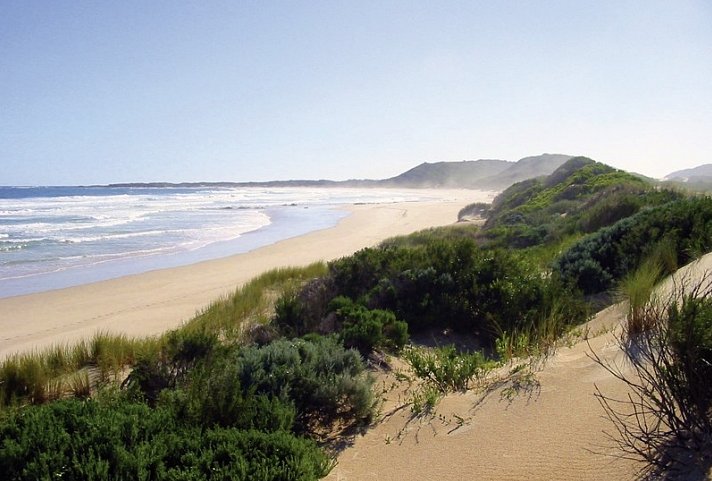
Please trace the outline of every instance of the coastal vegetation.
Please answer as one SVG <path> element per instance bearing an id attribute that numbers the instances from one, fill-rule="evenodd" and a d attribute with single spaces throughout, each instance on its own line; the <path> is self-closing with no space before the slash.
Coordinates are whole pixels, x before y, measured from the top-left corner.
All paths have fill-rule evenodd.
<path id="1" fill-rule="evenodd" d="M 628 386 L 630 395 L 622 400 L 598 389 L 596 395 L 614 429 L 611 439 L 619 449 L 622 457 L 644 462 L 643 475 L 651 479 L 668 479 L 672 476 L 681 476 L 685 479 L 703 479 L 712 465 L 712 389 L 709 381 L 712 372 L 712 284 L 707 276 L 700 281 L 685 277 L 676 280 L 664 298 L 650 293 L 644 302 L 639 298 L 618 341 L 630 367 L 626 369 L 604 360 L 593 351 L 594 360 L 610 374 Z M 650 268 L 645 266 L 641 275 L 647 278 Z"/>
<path id="2" fill-rule="evenodd" d="M 632 430 L 604 392 L 598 395 L 620 434 L 634 433 L 632 441 L 622 440 L 638 457 L 647 435 L 678 447 L 685 432 L 709 440 L 712 396 L 702 380 L 709 377 L 712 328 L 708 289 L 651 311 L 650 295 L 663 277 L 712 248 L 712 200 L 661 188 L 638 177 L 581 157 L 568 160 L 549 176 L 520 182 L 503 191 L 490 206 L 468 206 L 461 215 L 485 217 L 483 226 L 464 223 L 396 238 L 329 263 L 270 271 L 216 302 L 182 327 L 157 338 L 137 339 L 102 334 L 87 342 L 7 358 L 0 366 L 0 434 L 0 469 L 11 479 L 42 479 L 61 472 L 65 479 L 318 479 L 329 473 L 337 440 L 372 423 L 379 408 L 367 364 L 384 353 L 402 357 L 422 386 L 412 401 L 414 412 L 433 407 L 441 393 L 468 389 L 496 366 L 513 359 L 547 355 L 566 333 L 587 321 L 593 308 L 616 293 L 630 300 L 625 342 L 643 354 L 638 384 L 617 371 L 641 396 L 632 405 L 661 415 L 657 431 Z M 452 344 L 422 345 L 414 340 L 438 337 L 444 333 L 468 339 L 469 348 Z M 660 385 L 667 396 L 663 406 L 655 404 Z M 660 449 L 646 462 L 660 461 Z M 701 418 L 699 426 L 681 422 Z"/>

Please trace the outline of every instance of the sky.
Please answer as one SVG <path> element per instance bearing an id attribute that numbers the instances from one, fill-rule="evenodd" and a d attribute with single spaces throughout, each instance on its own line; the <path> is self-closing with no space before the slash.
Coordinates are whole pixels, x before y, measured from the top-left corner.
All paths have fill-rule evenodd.
<path id="1" fill-rule="evenodd" d="M 712 162 L 712 4 L 709 0 L 481 1 L 203 1 L 61 1 L 3 0 L 0 4 L 0 185 L 67 185 L 157 181 L 248 181 L 304 179 L 388 178 L 424 162 L 471 160 L 485 158 L 512 160 L 547 152 L 581 155 L 627 170 L 659 178 L 673 171 Z"/>

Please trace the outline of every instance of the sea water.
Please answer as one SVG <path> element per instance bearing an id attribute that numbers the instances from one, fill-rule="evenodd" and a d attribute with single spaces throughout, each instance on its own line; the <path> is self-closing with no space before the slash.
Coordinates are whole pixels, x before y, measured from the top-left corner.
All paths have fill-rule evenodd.
<path id="1" fill-rule="evenodd" d="M 285 239 L 332 226 L 347 215 L 344 205 L 430 200 L 434 198 L 432 192 L 411 190 L 326 188 L 290 188 L 142 187 L 136 188 L 102 187 L 0 187 L 0 298 L 77 285 L 162 268 L 173 267 L 244 252 Z"/>

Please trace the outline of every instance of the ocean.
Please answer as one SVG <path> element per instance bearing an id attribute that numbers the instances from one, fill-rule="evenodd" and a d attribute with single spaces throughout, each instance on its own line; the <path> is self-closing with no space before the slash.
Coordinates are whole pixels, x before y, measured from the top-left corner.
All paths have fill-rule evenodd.
<path id="1" fill-rule="evenodd" d="M 157 187 L 153 188 L 85 187 L 0 187 L 0 298 L 72 286 L 163 268 L 173 267 L 245 252 L 288 238 L 333 226 L 348 214 L 341 206 L 367 203 L 386 203 L 440 199 L 431 191 L 380 189 L 318 188 L 209 188 Z"/>

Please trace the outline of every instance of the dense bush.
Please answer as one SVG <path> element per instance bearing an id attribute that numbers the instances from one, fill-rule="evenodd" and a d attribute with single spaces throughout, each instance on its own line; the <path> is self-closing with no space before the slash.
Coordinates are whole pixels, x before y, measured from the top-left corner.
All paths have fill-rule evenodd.
<path id="1" fill-rule="evenodd" d="M 577 287 L 587 294 L 604 291 L 612 287 L 614 283 L 639 266 L 642 260 L 650 256 L 661 243 L 667 243 L 677 256 L 676 264 L 684 264 L 699 255 L 712 249 L 712 198 L 694 198 L 671 202 L 662 206 L 644 210 L 633 216 L 622 220 L 583 239 L 563 253 L 556 263 L 554 268 L 564 280 Z"/>
<path id="2" fill-rule="evenodd" d="M 187 426 L 164 409 L 150 409 L 147 405 L 119 400 L 111 402 L 66 400 L 42 406 L 27 407 L 9 415 L 0 422 L 0 471 L 6 480 L 62 479 L 71 480 L 257 480 L 317 480 L 327 475 L 332 463 L 314 443 L 283 432 L 268 433 L 230 429 Z"/>
<path id="3" fill-rule="evenodd" d="M 209 370 L 201 368 L 194 372 L 188 385 L 180 389 L 164 391 L 159 399 L 158 406 L 174 413 L 175 417 L 193 425 L 229 427 L 245 430 L 253 429 L 264 432 L 293 431 L 296 410 L 290 402 L 264 395 L 255 395 L 249 387 L 242 387 L 231 371 L 222 372 L 216 369 Z"/>
<path id="4" fill-rule="evenodd" d="M 376 348 L 384 348 L 397 351 L 403 348 L 408 339 L 408 327 L 405 322 L 397 320 L 393 312 L 377 309 L 368 309 L 362 305 L 356 304 L 349 298 L 341 296 L 332 300 L 330 307 L 335 314 L 341 325 L 339 335 L 346 347 L 358 349 L 364 356 Z"/>
<path id="5" fill-rule="evenodd" d="M 569 323 L 580 323 L 586 318 L 584 312 L 576 306 L 577 296 L 563 288 L 556 277 L 543 275 L 537 266 L 518 253 L 504 250 L 480 249 L 473 239 L 432 239 L 427 244 L 414 246 L 398 245 L 364 249 L 351 256 L 329 263 L 329 281 L 333 294 L 348 297 L 368 310 L 386 310 L 394 313 L 396 319 L 406 322 L 411 333 L 434 328 L 452 328 L 479 336 L 485 342 L 493 342 L 498 333 L 537 323 L 551 312 L 554 303 L 568 305 Z M 298 306 L 290 308 L 290 312 L 304 312 L 308 306 L 313 312 L 329 312 L 329 305 L 316 309 L 297 296 L 289 302 L 297 302 Z M 277 314 L 277 323 L 281 325 L 297 322 L 299 326 L 320 324 L 319 320 L 302 321 L 298 316 L 293 320 Z M 372 329 L 372 335 L 378 337 L 377 329 L 374 322 L 357 329 Z M 359 336 L 368 337 L 368 332 L 362 332 Z"/>
<path id="6" fill-rule="evenodd" d="M 460 221 L 467 217 L 485 217 L 491 206 L 491 204 L 482 202 L 476 202 L 468 205 L 462 208 L 458 213 L 458 221 Z"/>
<path id="7" fill-rule="evenodd" d="M 372 382 L 365 372 L 359 353 L 345 348 L 333 338 L 317 337 L 311 340 L 279 340 L 261 347 L 256 346 L 236 349 L 214 359 L 198 374 L 202 378 L 193 389 L 208 391 L 206 387 L 211 386 L 210 392 L 218 392 L 214 399 L 205 398 L 203 405 L 216 414 L 206 414 L 210 418 L 219 415 L 222 409 L 235 405 L 238 412 L 240 405 L 239 385 L 243 390 L 243 395 L 261 396 L 266 399 L 277 399 L 283 404 L 293 405 L 296 410 L 296 430 L 302 432 L 321 432 L 336 427 L 369 423 L 373 414 L 374 401 L 371 389 Z M 276 422 L 285 417 L 281 410 L 276 410 L 277 416 L 272 422 Z M 211 402 L 216 408 L 210 407 Z"/>
<path id="8" fill-rule="evenodd" d="M 163 389 L 175 388 L 197 363 L 211 354 L 218 347 L 218 339 L 216 334 L 205 329 L 184 329 L 171 331 L 165 335 L 165 342 L 161 349 L 149 351 L 140 356 L 128 377 L 124 381 L 122 385 L 136 396 L 145 400 L 152 406 L 155 402 Z"/>
<path id="9" fill-rule="evenodd" d="M 412 252 L 372 251 L 360 261 L 375 257 L 375 264 L 387 267 L 379 273 L 378 281 L 359 287 L 351 278 L 340 275 L 341 265 L 335 263 L 331 268 L 337 279 L 337 285 L 360 296 L 368 307 L 392 310 L 398 318 L 406 321 L 413 331 L 436 327 L 451 328 L 480 335 L 485 340 L 493 338 L 495 325 L 504 330 L 528 324 L 545 315 L 550 307 L 550 293 L 558 293 L 570 298 L 570 293 L 563 293 L 554 278 L 543 276 L 536 267 L 517 254 L 501 250 L 482 250 L 471 239 L 451 242 L 433 242 L 421 249 Z M 579 322 L 576 312 L 572 312 L 572 322 Z M 347 260 L 347 273 L 354 272 Z"/>

